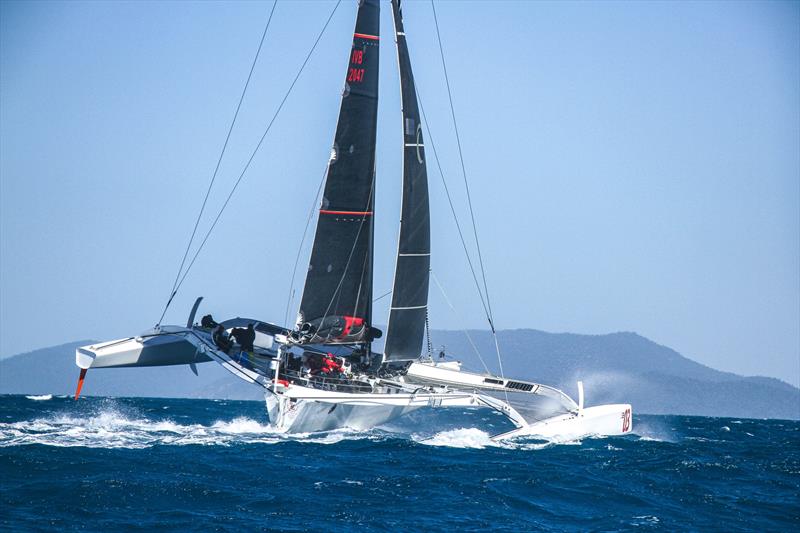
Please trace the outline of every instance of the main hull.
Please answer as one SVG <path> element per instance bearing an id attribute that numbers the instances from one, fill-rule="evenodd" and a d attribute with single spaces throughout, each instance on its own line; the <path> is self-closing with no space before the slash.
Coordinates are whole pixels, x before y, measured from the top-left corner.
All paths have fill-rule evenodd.
<path id="1" fill-rule="evenodd" d="M 313 400 L 288 401 L 268 391 L 265 397 L 270 424 L 278 430 L 287 433 L 311 433 L 341 429 L 368 430 L 389 422 L 425 406 L 422 405 L 404 405 L 335 403 Z"/>
<path id="2" fill-rule="evenodd" d="M 389 387 L 377 382 L 374 390 L 383 392 L 351 393 L 316 389 L 295 384 L 283 385 L 268 388 L 265 397 L 270 423 L 280 431 L 290 433 L 307 433 L 347 428 L 358 430 L 367 430 L 383 424 L 422 408 L 484 405 L 479 396 L 471 393 L 448 391 L 437 392 L 404 390 L 394 383 Z"/>

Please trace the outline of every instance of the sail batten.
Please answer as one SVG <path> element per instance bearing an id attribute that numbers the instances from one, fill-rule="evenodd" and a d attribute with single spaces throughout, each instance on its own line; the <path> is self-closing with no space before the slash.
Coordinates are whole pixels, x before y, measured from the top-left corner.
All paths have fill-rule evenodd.
<path id="1" fill-rule="evenodd" d="M 430 260 L 430 220 L 427 175 L 422 129 L 413 76 L 403 25 L 399 0 L 392 0 L 393 13 L 400 78 L 402 105 L 403 149 L 403 191 L 400 228 L 395 273 L 384 355 L 386 361 L 414 360 L 420 356 L 427 313 Z"/>
<path id="2" fill-rule="evenodd" d="M 375 184 L 375 149 L 377 122 L 379 47 L 379 0 L 363 0 L 359 6 L 335 136 L 307 274 L 296 327 L 296 339 L 301 343 L 346 344 L 369 342 L 372 329 L 372 304 L 373 231 Z"/>

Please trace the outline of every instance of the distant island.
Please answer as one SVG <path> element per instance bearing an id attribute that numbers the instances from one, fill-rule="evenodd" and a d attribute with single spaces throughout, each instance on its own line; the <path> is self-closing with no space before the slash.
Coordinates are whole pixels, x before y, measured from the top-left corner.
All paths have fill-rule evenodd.
<path id="1" fill-rule="evenodd" d="M 775 378 L 742 376 L 716 370 L 686 358 L 677 352 L 634 333 L 626 332 L 601 335 L 557 334 L 530 329 L 499 330 L 498 337 L 503 356 L 504 371 L 508 375 L 559 387 L 572 396 L 576 396 L 576 380 L 584 381 L 587 405 L 618 402 L 632 402 L 635 413 L 800 419 L 800 389 Z M 199 376 L 195 376 L 186 366 L 119 369 L 100 369 L 89 371 L 83 391 L 85 395 L 203 398 L 262 400 L 263 396 L 259 388 L 242 382 L 214 363 L 198 365 Z M 0 359 L 0 394 L 73 394 L 78 373 L 74 360 L 74 349 L 94 341 L 82 340 Z M 462 361 L 467 368 L 478 370 L 484 369 L 463 331 L 432 331 L 432 339 L 434 347 L 445 346 L 447 355 Z M 468 331 L 490 370 L 498 372 L 493 340 L 487 331 Z"/>

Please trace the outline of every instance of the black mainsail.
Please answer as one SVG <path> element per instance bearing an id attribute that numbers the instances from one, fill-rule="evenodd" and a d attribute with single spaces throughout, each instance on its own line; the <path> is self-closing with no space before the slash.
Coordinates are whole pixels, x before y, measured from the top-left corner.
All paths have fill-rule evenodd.
<path id="1" fill-rule="evenodd" d="M 427 175 L 420 117 L 415 86 L 403 24 L 400 0 L 392 0 L 393 15 L 400 75 L 404 153 L 403 160 L 403 191 L 399 239 L 391 306 L 383 360 L 393 361 L 417 359 L 420 355 L 426 322 L 430 263 L 430 220 Z"/>
<path id="2" fill-rule="evenodd" d="M 296 336 L 301 343 L 342 344 L 367 343 L 377 332 L 372 329 L 373 230 L 379 51 L 379 0 L 362 0 L 359 6 L 339 116 L 307 275 L 300 307 Z"/>

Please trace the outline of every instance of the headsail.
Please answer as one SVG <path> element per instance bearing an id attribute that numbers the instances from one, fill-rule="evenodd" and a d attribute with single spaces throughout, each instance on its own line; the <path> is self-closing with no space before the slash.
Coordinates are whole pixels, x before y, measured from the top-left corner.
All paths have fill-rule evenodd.
<path id="1" fill-rule="evenodd" d="M 392 298 L 384 355 L 384 360 L 411 360 L 419 357 L 423 339 L 427 310 L 430 258 L 430 220 L 427 175 L 421 123 L 413 75 L 404 30 L 399 0 L 392 0 L 393 15 L 396 38 L 401 88 L 404 154 L 403 159 L 403 193 L 399 239 Z"/>
<path id="2" fill-rule="evenodd" d="M 379 51 L 379 0 L 362 0 L 359 6 L 353 41 L 335 137 L 308 271 L 300 307 L 296 336 L 300 342 L 334 344 L 368 342 L 372 334 L 372 308 L 373 228 L 375 174 L 375 151 L 377 116 Z"/>

